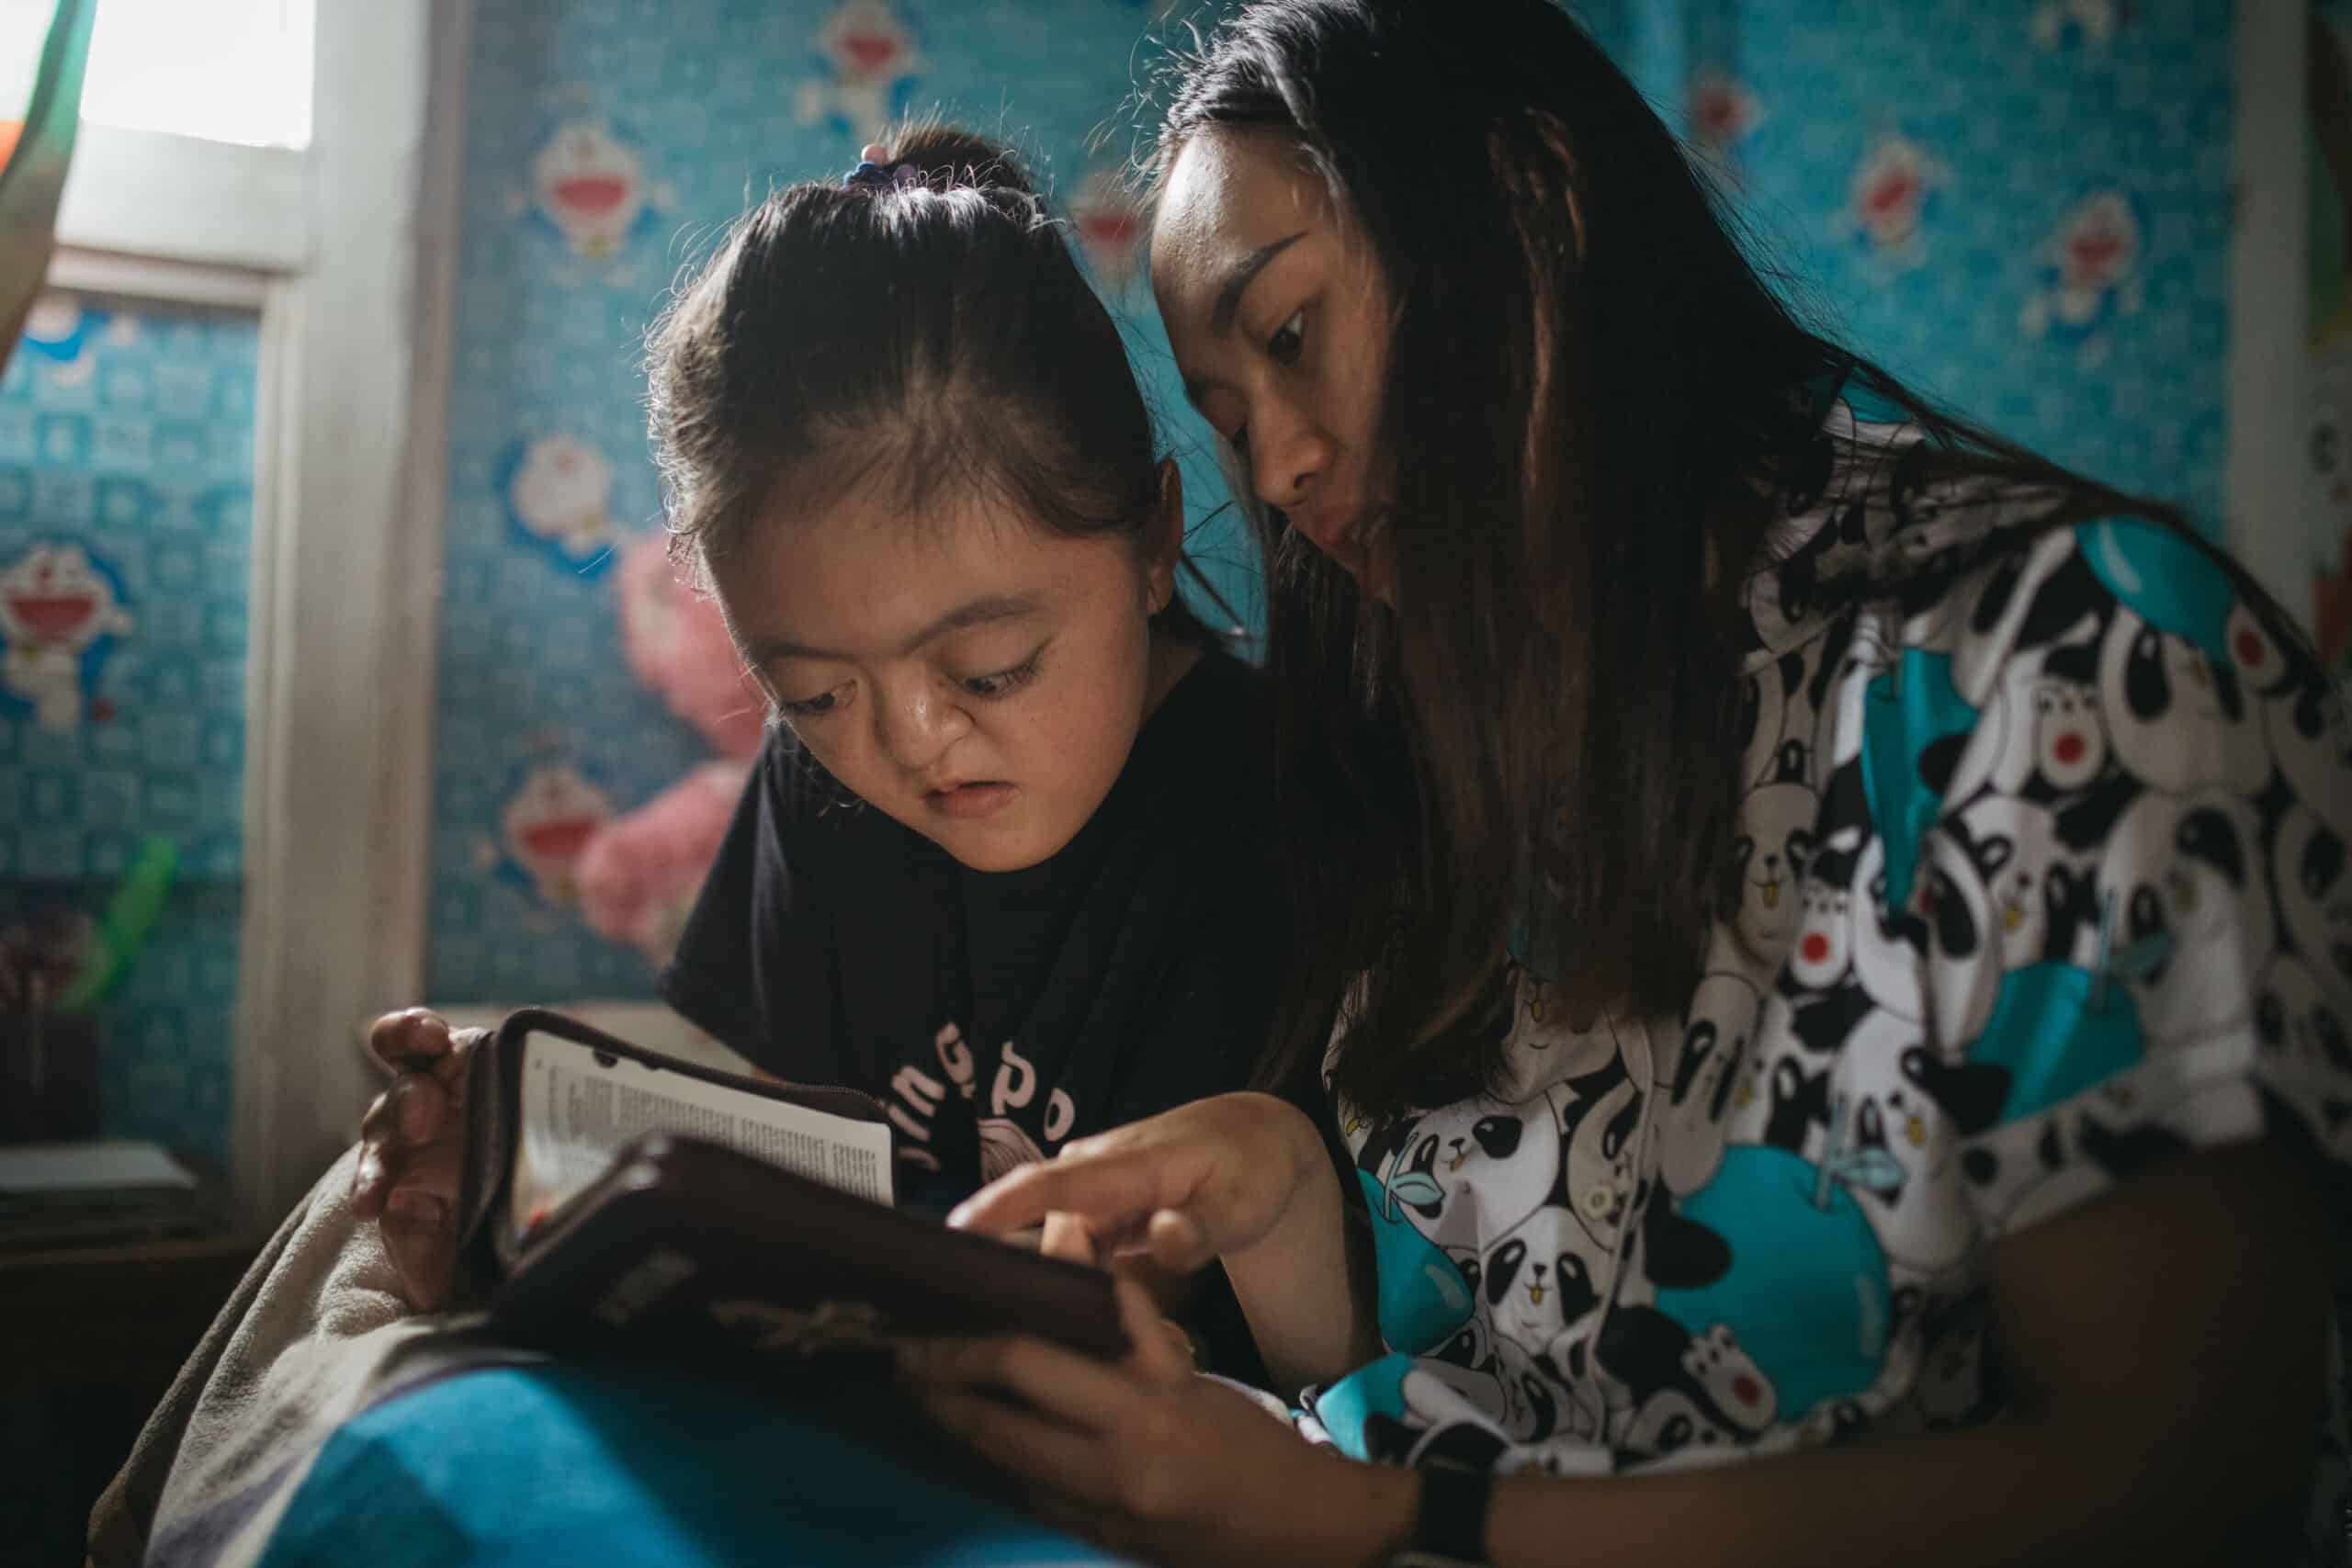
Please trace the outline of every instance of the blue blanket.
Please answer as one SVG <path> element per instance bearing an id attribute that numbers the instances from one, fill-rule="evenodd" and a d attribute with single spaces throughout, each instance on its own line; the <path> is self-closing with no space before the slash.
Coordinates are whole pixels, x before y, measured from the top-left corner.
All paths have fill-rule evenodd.
<path id="1" fill-rule="evenodd" d="M 752 1562 L 973 1568 L 1112 1562 L 1096 1551 L 778 1402 L 660 1369 L 543 1364 L 463 1371 L 399 1393 L 340 1427 L 319 1451 L 272 1533 L 262 1568 L 372 1568 L 605 1562 L 678 1568 Z"/>

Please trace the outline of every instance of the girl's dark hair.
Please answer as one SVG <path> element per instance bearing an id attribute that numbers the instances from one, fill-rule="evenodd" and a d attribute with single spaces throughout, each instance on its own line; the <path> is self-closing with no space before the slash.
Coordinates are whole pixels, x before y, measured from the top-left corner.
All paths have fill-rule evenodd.
<path id="1" fill-rule="evenodd" d="M 1512 925 L 1530 913 L 1568 935 L 1562 990 L 1571 1015 L 1679 1016 L 1697 977 L 1736 807 L 1743 591 L 1792 507 L 1811 502 L 1826 476 L 1817 389 L 1846 377 L 1924 428 L 1898 487 L 1967 479 L 2042 494 L 2044 525 L 2126 511 L 2177 522 L 2168 509 L 2120 495 L 1948 415 L 1804 323 L 1758 272 L 1738 231 L 1672 134 L 1586 32 L 1547 0 L 1252 0 L 1189 63 L 1166 117 L 1154 161 L 1161 175 L 1190 139 L 1206 133 L 1270 133 L 1320 176 L 1384 271 L 1394 323 L 1374 446 L 1393 504 L 1374 523 L 1402 591 L 1396 614 L 1360 600 L 1351 581 L 1264 507 L 1254 507 L 1270 571 L 1268 635 L 1300 944 L 1269 1077 L 1314 1061 L 1345 998 L 1334 1088 L 1374 1115 L 1456 1095 L 1498 1077 L 1502 1033 L 1490 1023 Z"/>
<path id="2" fill-rule="evenodd" d="M 769 507 L 808 511 L 863 483 L 888 483 L 910 517 L 944 494 L 989 492 L 1056 533 L 1143 535 L 1161 502 L 1154 425 L 1113 320 L 1080 269 L 1062 231 L 1011 152 L 967 132 L 925 122 L 898 134 L 890 177 L 874 183 L 804 182 L 775 192 L 744 216 L 654 325 L 649 344 L 649 406 L 674 552 L 706 574 Z M 1208 640 L 1207 631 L 1175 595 L 1154 625 L 1185 639 Z"/>

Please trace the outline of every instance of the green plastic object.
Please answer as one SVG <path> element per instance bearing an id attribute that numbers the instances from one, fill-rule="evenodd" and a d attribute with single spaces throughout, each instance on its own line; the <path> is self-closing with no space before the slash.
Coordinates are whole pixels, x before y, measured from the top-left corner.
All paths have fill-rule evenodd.
<path id="1" fill-rule="evenodd" d="M 78 975 L 60 995 L 55 1005 L 59 1012 L 76 1013 L 91 1011 L 128 969 L 145 942 L 169 896 L 177 867 L 177 847 L 166 837 L 147 838 L 126 877 L 112 895 L 94 933 L 88 955 Z"/>

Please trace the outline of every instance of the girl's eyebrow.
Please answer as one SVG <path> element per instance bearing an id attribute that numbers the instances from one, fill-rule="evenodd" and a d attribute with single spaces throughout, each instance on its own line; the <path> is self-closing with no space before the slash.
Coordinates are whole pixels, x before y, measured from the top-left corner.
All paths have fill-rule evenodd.
<path id="1" fill-rule="evenodd" d="M 897 652 L 904 657 L 945 634 L 979 626 L 1020 619 L 1036 614 L 1040 607 L 1035 597 L 1025 594 L 995 594 L 974 599 L 933 620 L 902 643 Z M 843 662 L 853 661 L 849 654 L 797 643 L 781 637 L 755 638 L 745 649 L 747 661 L 759 667 L 782 659 L 801 659 Z"/>

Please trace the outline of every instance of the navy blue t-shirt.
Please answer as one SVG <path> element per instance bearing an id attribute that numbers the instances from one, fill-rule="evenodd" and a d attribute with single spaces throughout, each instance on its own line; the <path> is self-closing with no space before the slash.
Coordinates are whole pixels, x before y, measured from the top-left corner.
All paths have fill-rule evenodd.
<path id="1" fill-rule="evenodd" d="M 935 1210 L 1024 1161 L 1051 1156 L 1067 1141 L 1248 1084 L 1262 1051 L 1289 942 L 1272 852 L 1266 705 L 1260 674 L 1223 650 L 1205 652 L 1153 711 L 1106 800 L 1069 844 L 1039 865 L 1011 873 L 977 873 L 878 809 L 843 802 L 780 728 L 771 735 L 662 986 L 676 1010 L 765 1069 L 790 1081 L 853 1086 L 880 1099 L 898 1130 L 901 1201 Z"/>

